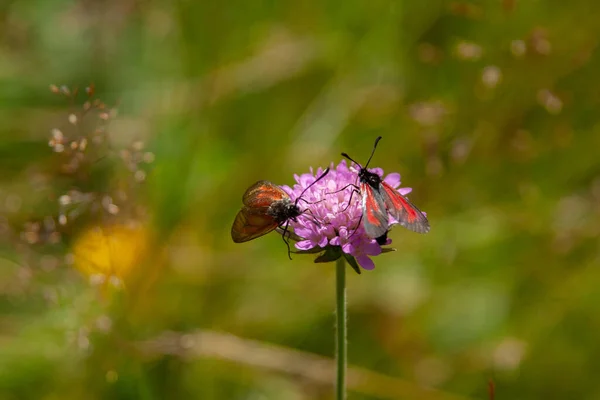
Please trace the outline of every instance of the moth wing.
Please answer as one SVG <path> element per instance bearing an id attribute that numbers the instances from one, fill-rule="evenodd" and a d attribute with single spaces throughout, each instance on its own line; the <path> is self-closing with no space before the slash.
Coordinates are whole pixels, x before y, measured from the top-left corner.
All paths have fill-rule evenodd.
<path id="1" fill-rule="evenodd" d="M 274 202 L 289 197 L 285 191 L 271 182 L 262 180 L 257 182 L 248 188 L 244 194 L 242 199 L 244 206 L 251 208 L 267 208 Z"/>
<path id="2" fill-rule="evenodd" d="M 383 198 L 388 212 L 404 227 L 412 231 L 419 233 L 426 233 L 430 231 L 430 226 L 427 217 L 413 204 L 396 190 L 386 183 L 382 181 L 381 185 Z"/>
<path id="3" fill-rule="evenodd" d="M 274 230 L 278 225 L 278 224 L 273 217 L 266 214 L 266 209 L 255 209 L 244 207 L 237 214 L 232 226 L 231 233 L 232 238 L 235 243 L 239 243 L 249 241 L 264 235 Z"/>
<path id="4" fill-rule="evenodd" d="M 363 217 L 363 225 L 367 236 L 374 239 L 386 234 L 389 225 L 387 212 L 384 199 L 379 190 L 375 189 L 367 183 L 360 183 L 360 189 L 362 197 Z"/>

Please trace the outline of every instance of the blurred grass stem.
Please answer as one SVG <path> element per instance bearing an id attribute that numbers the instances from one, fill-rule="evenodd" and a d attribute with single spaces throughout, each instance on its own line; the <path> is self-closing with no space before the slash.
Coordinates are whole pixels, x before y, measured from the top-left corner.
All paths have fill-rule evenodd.
<path id="1" fill-rule="evenodd" d="M 346 267 L 344 257 L 339 257 L 336 263 L 336 400 L 345 400 L 346 396 L 346 382 L 347 354 L 347 329 L 346 324 L 347 320 L 346 309 L 346 284 L 345 273 Z"/>

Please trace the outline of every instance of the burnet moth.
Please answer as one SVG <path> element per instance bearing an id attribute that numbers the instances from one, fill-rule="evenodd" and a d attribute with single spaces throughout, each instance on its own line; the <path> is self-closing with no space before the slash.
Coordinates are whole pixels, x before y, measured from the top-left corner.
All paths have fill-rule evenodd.
<path id="1" fill-rule="evenodd" d="M 428 233 L 431 227 L 425 215 L 405 197 L 384 181 L 376 173 L 370 172 L 367 168 L 375 152 L 378 143 L 383 137 L 379 136 L 375 141 L 371 155 L 364 167 L 355 161 L 347 153 L 340 153 L 359 167 L 358 177 L 360 193 L 362 197 L 362 206 L 363 212 L 362 216 L 363 224 L 367 236 L 376 240 L 381 245 L 387 241 L 387 235 L 389 224 L 388 214 L 394 217 L 401 226 L 418 233 Z"/>
<path id="2" fill-rule="evenodd" d="M 297 221 L 295 219 L 309 210 L 300 210 L 298 204 L 307 190 L 328 174 L 328 167 L 317 179 L 304 189 L 294 202 L 284 190 L 269 181 L 258 181 L 247 189 L 242 198 L 243 206 L 236 216 L 231 229 L 231 235 L 234 242 L 239 243 L 249 241 L 264 235 L 278 228 L 283 228 L 282 237 L 288 248 L 288 256 L 291 260 L 289 243 L 286 239 L 286 234 L 289 235 L 288 228 L 290 221 Z"/>

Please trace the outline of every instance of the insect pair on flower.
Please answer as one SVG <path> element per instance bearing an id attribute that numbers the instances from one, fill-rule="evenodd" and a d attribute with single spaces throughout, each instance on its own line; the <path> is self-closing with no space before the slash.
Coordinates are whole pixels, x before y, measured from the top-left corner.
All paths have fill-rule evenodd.
<path id="1" fill-rule="evenodd" d="M 363 167 L 343 152 L 344 157 L 356 164 L 357 168 L 349 168 L 344 160 L 335 166 L 295 177 L 297 184 L 292 187 L 278 186 L 266 181 L 259 181 L 249 188 L 243 196 L 244 205 L 237 215 L 232 228 L 232 239 L 237 243 L 254 239 L 278 228 L 289 249 L 288 238 L 292 235 L 289 228 L 293 228 L 293 238 L 298 241 L 295 246 L 302 253 L 315 253 L 325 250 L 326 254 L 319 257 L 317 261 L 332 261 L 333 254 L 343 255 L 359 273 L 356 263 L 365 269 L 374 269 L 374 262 L 369 258 L 389 249 L 382 250 L 381 246 L 392 242 L 387 237 L 390 226 L 397 223 L 418 233 L 429 232 L 429 224 L 425 215 L 404 196 L 411 192 L 411 188 L 399 188 L 401 175 L 394 173 L 385 176 L 380 168 L 367 169 L 379 141 L 378 136 L 370 158 Z"/>

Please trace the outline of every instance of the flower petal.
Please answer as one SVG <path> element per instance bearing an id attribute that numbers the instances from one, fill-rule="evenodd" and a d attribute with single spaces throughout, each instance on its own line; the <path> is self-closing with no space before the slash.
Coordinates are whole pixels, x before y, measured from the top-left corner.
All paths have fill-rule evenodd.
<path id="1" fill-rule="evenodd" d="M 346 243 L 342 245 L 342 251 L 345 253 L 349 254 L 353 254 L 354 253 L 356 248 L 350 243 Z"/>
<path id="2" fill-rule="evenodd" d="M 375 168 L 370 168 L 368 169 L 369 171 L 374 173 L 381 177 L 382 177 L 384 173 L 383 169 L 377 167 Z"/>
<path id="3" fill-rule="evenodd" d="M 285 192 L 293 199 L 295 197 L 295 193 L 294 193 L 293 189 L 286 185 L 281 185 L 280 188 Z"/>
<path id="4" fill-rule="evenodd" d="M 398 191 L 401 195 L 405 196 L 410 193 L 412 192 L 412 188 L 408 187 L 403 187 L 405 188 L 399 188 Z"/>
<path id="5" fill-rule="evenodd" d="M 396 188 L 400 185 L 401 179 L 401 177 L 399 173 L 390 173 L 382 180 L 394 188 Z"/>
<path id="6" fill-rule="evenodd" d="M 329 239 L 326 237 L 321 237 L 321 239 L 317 243 L 319 247 L 323 247 L 323 248 L 327 246 Z"/>
<path id="7" fill-rule="evenodd" d="M 297 242 L 295 245 L 296 248 L 300 250 L 307 250 L 311 249 L 315 247 L 315 245 L 312 241 L 308 240 L 302 240 L 304 241 Z"/>
<path id="8" fill-rule="evenodd" d="M 358 263 L 363 269 L 368 270 L 372 270 L 376 267 L 374 263 L 369 257 L 365 255 L 360 255 L 362 256 L 355 256 L 355 258 Z"/>

